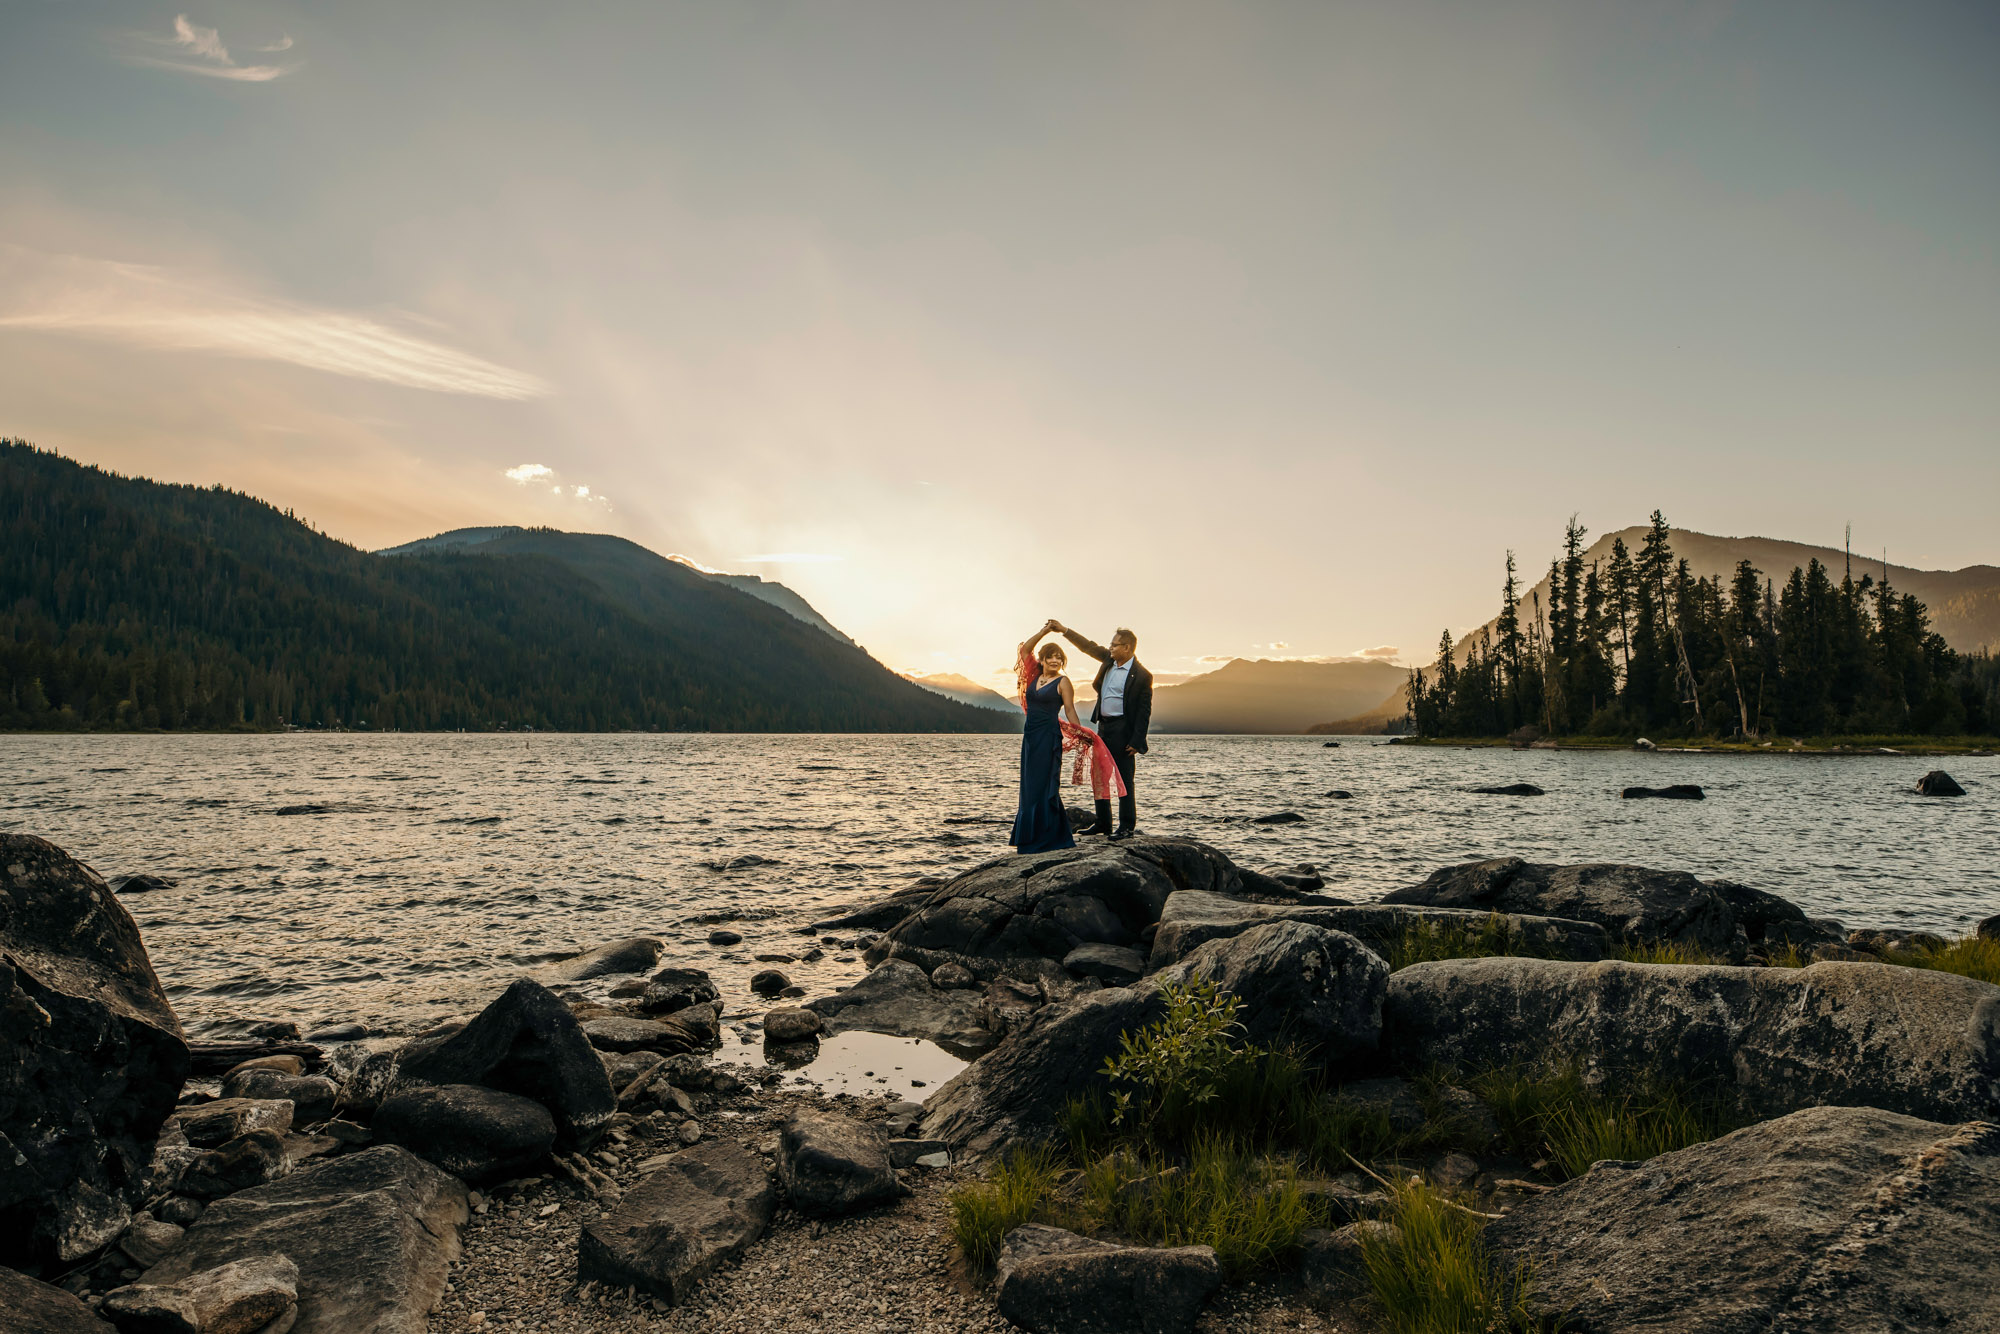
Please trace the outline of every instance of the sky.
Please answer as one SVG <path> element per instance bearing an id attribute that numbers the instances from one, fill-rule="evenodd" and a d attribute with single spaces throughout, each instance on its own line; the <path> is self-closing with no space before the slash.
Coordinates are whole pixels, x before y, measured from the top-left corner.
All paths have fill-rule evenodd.
<path id="1" fill-rule="evenodd" d="M 6 0 L 0 34 L 0 432 L 126 473 L 247 490 L 370 549 L 461 526 L 518 523 L 597 531 L 790 584 L 892 668 L 994 679 L 1019 639 L 1051 615 L 1101 637 L 1130 624 L 1154 670 L 1181 673 L 1234 657 L 1420 657 L 1494 612 L 1505 550 L 1544 567 L 1571 513 L 1599 533 L 1663 512 L 1678 527 L 1836 544 L 1851 521 L 1856 547 L 1923 569 L 2000 562 L 2000 7 L 1979 3 L 1036 3 L 247 3 Z"/>

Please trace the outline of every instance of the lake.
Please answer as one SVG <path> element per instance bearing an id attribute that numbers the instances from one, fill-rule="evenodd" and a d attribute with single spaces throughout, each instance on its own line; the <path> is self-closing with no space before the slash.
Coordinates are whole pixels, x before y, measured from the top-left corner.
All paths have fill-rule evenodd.
<path id="1" fill-rule="evenodd" d="M 758 952 L 797 953 L 809 943 L 793 929 L 835 907 L 1003 855 L 1014 799 L 1017 738 L 945 736 L 294 734 L 245 736 L 0 735 L 0 828 L 48 837 L 109 877 L 146 871 L 178 881 L 173 889 L 124 898 L 191 1033 L 221 1032 L 246 1019 L 357 1020 L 406 1032 L 476 1007 L 525 964 L 636 933 L 664 938 L 668 960 L 706 967 L 738 999 Z M 1555 862 L 1622 861 L 1742 881 L 1849 924 L 1960 933 L 2000 908 L 2000 759 L 1981 757 L 1710 755 L 1411 747 L 1362 738 L 1157 736 L 1138 773 L 1142 830 L 1210 841 L 1247 866 L 1317 865 L 1333 894 L 1368 901 L 1453 862 L 1504 855 Z M 861 964 L 841 951 L 786 970 L 815 996 L 859 976 Z M 1910 790 L 1919 775 L 1943 763 L 1968 790 L 1964 799 L 1923 799 Z M 1705 802 L 1620 800 L 1622 786 L 1700 783 Z M 1547 789 L 1541 798 L 1479 797 L 1466 788 L 1519 781 Z M 713 923 L 726 920 L 746 938 L 728 950 L 705 944 Z M 1256 826 L 1253 817 L 1286 809 L 1306 817 L 1298 824 Z"/>

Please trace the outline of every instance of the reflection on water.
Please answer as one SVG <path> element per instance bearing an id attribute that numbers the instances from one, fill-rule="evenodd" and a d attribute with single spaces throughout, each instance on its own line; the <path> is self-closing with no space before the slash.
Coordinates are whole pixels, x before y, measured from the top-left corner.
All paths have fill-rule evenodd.
<path id="1" fill-rule="evenodd" d="M 928 1041 L 853 1030 L 822 1039 L 808 1062 L 795 1064 L 797 1054 L 781 1048 L 767 1049 L 761 1042 L 741 1043 L 728 1034 L 716 1059 L 755 1068 L 769 1064 L 786 1071 L 785 1085 L 814 1085 L 826 1094 L 851 1093 L 860 1096 L 892 1095 L 911 1102 L 921 1102 L 968 1064 Z"/>
<path id="2" fill-rule="evenodd" d="M 467 1010 L 532 962 L 637 933 L 666 941 L 665 960 L 711 969 L 732 1010 L 755 1004 L 745 986 L 760 953 L 795 956 L 775 965 L 816 996 L 861 974 L 857 951 L 838 944 L 806 963 L 815 940 L 795 929 L 830 908 L 1004 854 L 1018 742 L 1006 737 L 547 735 L 0 736 L 0 827 L 49 837 L 110 876 L 146 871 L 178 880 L 177 888 L 127 898 L 175 1004 L 195 1032 L 224 1019 L 290 1018 L 307 1025 L 355 1019 L 405 1033 Z M 1969 792 L 1958 800 L 1920 799 L 1909 789 L 1936 761 L 1901 756 L 1801 757 L 1430 749 L 1354 738 L 1331 750 L 1314 737 L 1159 737 L 1138 771 L 1142 828 L 1210 841 L 1250 866 L 1314 862 L 1337 894 L 1369 900 L 1452 862 L 1507 854 L 1548 861 L 1624 861 L 1739 880 L 1853 924 L 1958 932 L 2000 908 L 2000 759 L 1958 757 L 1944 763 Z M 1620 801 L 1624 785 L 1702 784 L 1706 802 Z M 1466 788 L 1518 781 L 1547 789 L 1538 799 L 1471 795 Z M 1282 809 L 1302 813 L 1303 822 L 1261 827 L 1249 819 Z M 729 948 L 705 943 L 721 922 L 745 938 Z"/>

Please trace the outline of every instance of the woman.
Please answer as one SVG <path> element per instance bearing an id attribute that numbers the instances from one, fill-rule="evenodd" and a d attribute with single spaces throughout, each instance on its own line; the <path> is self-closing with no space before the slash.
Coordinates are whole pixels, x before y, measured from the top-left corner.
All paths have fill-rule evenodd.
<path id="1" fill-rule="evenodd" d="M 1018 648 L 1019 700 L 1026 714 L 1021 753 L 1019 802 L 1010 841 L 1022 854 L 1073 848 L 1076 842 L 1061 797 L 1061 759 L 1065 749 L 1078 752 L 1072 783 L 1081 783 L 1084 760 L 1089 759 L 1096 796 L 1124 795 L 1124 785 L 1106 748 L 1095 732 L 1082 725 L 1075 708 L 1073 684 L 1062 673 L 1067 655 L 1057 643 L 1037 644 L 1055 628 L 1051 621 Z"/>

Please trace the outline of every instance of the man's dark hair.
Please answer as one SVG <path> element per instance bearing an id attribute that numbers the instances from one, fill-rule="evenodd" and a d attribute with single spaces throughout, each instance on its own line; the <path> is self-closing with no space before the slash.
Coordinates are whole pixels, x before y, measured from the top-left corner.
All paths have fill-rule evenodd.
<path id="1" fill-rule="evenodd" d="M 1125 638 L 1136 650 L 1137 640 L 1136 634 L 1128 628 L 1120 627 L 1114 633 L 1112 637 L 1114 641 L 1121 637 Z"/>

